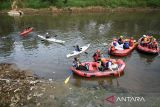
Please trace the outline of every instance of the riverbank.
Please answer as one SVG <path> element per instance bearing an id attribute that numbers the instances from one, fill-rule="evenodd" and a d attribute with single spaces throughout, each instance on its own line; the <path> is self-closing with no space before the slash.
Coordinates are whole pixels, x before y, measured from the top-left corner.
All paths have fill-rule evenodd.
<path id="1" fill-rule="evenodd" d="M 126 8 L 122 7 L 116 8 L 106 8 L 98 6 L 96 7 L 87 7 L 83 8 L 79 7 L 80 8 L 76 7 L 74 7 L 68 8 L 70 7 L 62 8 L 51 7 L 49 8 L 36 9 L 30 8 L 26 8 L 18 9 L 24 12 L 24 14 L 32 15 L 35 14 L 52 14 L 67 13 L 100 13 L 111 12 L 109 13 L 116 12 L 145 12 L 160 11 L 160 8 L 148 8 L 150 7 L 146 8 Z M 2 10 L 1 9 L 0 14 L 5 14 L 9 11 L 11 10 Z"/>
<path id="2" fill-rule="evenodd" d="M 38 79 L 36 76 L 35 78 L 31 72 L 32 71 L 22 70 L 18 69 L 14 64 L 1 63 L 0 66 L 0 106 L 3 107 L 21 107 L 27 107 L 25 106 L 33 107 L 37 106 L 38 107 L 53 107 L 51 106 L 58 107 L 76 107 L 80 105 L 90 105 L 102 106 L 104 102 L 103 97 L 104 92 L 105 94 L 105 90 L 98 87 L 88 89 L 84 88 L 79 88 L 79 89 L 68 84 L 64 84 L 63 82 L 58 82 L 51 80 L 52 79 L 48 80 Z M 84 99 L 85 103 L 81 104 L 81 100 L 82 102 Z M 97 91 L 96 93 L 94 92 Z M 89 101 L 91 102 L 86 102 Z"/>

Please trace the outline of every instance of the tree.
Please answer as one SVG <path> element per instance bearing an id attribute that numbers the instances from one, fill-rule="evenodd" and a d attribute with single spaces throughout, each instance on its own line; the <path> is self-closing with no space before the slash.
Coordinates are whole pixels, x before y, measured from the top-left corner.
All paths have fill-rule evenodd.
<path id="1" fill-rule="evenodd" d="M 68 0 L 64 0 L 64 4 L 67 4 Z"/>

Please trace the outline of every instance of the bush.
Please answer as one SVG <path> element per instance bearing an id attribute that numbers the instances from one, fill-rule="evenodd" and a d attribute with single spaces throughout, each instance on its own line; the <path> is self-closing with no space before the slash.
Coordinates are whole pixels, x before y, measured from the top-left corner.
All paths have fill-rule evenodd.
<path id="1" fill-rule="evenodd" d="M 11 8 L 11 3 L 7 0 L 6 1 L 2 1 L 0 4 L 0 10 L 4 9 L 8 9 Z"/>
<path id="2" fill-rule="evenodd" d="M 45 2 L 40 1 L 42 0 L 28 0 L 26 1 L 25 2 L 25 6 L 31 8 L 44 8 L 49 7 L 49 2 L 45 1 Z"/>

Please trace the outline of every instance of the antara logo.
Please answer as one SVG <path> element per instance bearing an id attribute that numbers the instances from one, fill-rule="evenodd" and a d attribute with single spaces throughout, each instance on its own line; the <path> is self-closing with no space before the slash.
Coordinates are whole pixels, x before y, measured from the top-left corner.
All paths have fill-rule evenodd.
<path id="1" fill-rule="evenodd" d="M 112 96 L 107 97 L 105 100 L 110 103 L 114 104 L 116 102 L 145 102 L 145 101 L 144 97 L 117 97 L 112 95 Z"/>

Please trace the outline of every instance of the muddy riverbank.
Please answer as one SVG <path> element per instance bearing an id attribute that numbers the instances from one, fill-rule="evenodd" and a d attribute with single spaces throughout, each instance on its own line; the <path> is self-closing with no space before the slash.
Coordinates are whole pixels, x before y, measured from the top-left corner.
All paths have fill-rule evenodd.
<path id="1" fill-rule="evenodd" d="M 140 105 L 142 107 L 146 105 L 146 100 L 148 105 L 158 107 L 159 103 L 159 99 L 158 95 L 153 94 L 151 95 L 141 94 L 143 93 L 139 94 L 133 92 L 129 92 L 125 91 L 119 87 L 119 89 L 115 90 L 110 93 L 109 89 L 111 89 L 107 86 L 103 87 L 97 86 L 96 87 L 80 88 L 74 87 L 69 84 L 64 84 L 63 82 L 53 81 L 52 79 L 48 80 L 43 80 L 33 76 L 31 73 L 32 72 L 21 70 L 15 67 L 15 65 L 3 63 L 4 64 L 0 64 L 0 106 L 3 107 L 36 107 L 68 107 L 109 107 L 113 107 L 121 105 L 123 105 L 123 107 L 127 107 L 132 106 L 129 104 L 131 104 L 135 106 L 139 106 Z M 136 96 L 143 97 L 145 102 L 138 103 L 132 102 L 127 103 L 125 102 L 116 102 L 112 104 L 106 100 L 107 96 L 111 96 L 109 95 L 122 96 Z M 124 93 L 119 93 L 120 91 Z M 154 102 L 151 101 L 154 99 Z"/>
<path id="2" fill-rule="evenodd" d="M 22 106 L 27 107 L 25 106 L 33 107 L 38 106 L 43 107 L 45 106 L 50 107 L 54 105 L 54 107 L 67 107 L 76 106 L 80 105 L 81 100 L 85 100 L 90 99 L 88 100 L 93 100 L 98 98 L 98 96 L 94 95 L 94 91 L 86 91 L 89 89 L 79 89 L 76 91 L 77 90 L 69 85 L 70 84 L 65 85 L 61 82 L 57 82 L 52 80 L 53 79 L 45 80 L 39 79 L 31 74 L 31 72 L 26 70 L 27 71 L 18 69 L 15 65 L 12 64 L 2 63 L 0 65 L 0 106 L 3 107 L 9 107 L 7 106 L 14 107 L 18 107 Z M 96 105 L 102 105 L 103 103 L 103 99 L 102 101 L 97 103 Z M 86 92 L 89 96 L 85 96 L 80 93 Z M 100 96 L 104 91 L 101 91 L 103 92 L 99 92 Z M 76 102 L 74 101 L 76 98 Z"/>
<path id="3" fill-rule="evenodd" d="M 29 8 L 23 8 L 18 10 L 22 10 L 24 13 L 25 14 L 29 14 L 27 15 L 32 14 L 30 15 L 37 14 L 51 14 L 66 13 L 99 13 L 112 12 L 110 13 L 115 12 L 147 12 L 156 11 L 160 11 L 160 8 L 152 8 L 148 7 L 144 8 L 140 7 L 134 8 L 126 8 L 122 7 L 114 8 L 107 8 L 99 6 L 95 6 L 85 7 L 84 8 L 80 7 L 68 7 L 62 8 L 52 7 L 52 6 L 48 8 L 35 9 Z M 0 13 L 3 14 L 7 13 L 7 12 L 11 10 L 1 10 Z"/>

